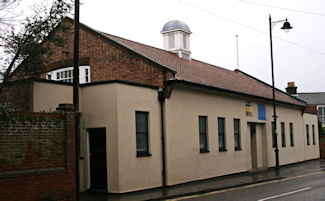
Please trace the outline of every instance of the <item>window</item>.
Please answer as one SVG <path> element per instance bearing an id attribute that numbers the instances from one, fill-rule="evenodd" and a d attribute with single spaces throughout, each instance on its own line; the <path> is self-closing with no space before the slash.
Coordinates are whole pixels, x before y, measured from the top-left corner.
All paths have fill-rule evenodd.
<path id="1" fill-rule="evenodd" d="M 293 127 L 293 123 L 289 123 L 290 131 L 290 142 L 291 146 L 294 146 L 294 134 Z"/>
<path id="2" fill-rule="evenodd" d="M 281 122 L 281 135 L 282 143 L 282 147 L 286 147 L 285 131 L 285 126 L 284 122 Z"/>
<path id="3" fill-rule="evenodd" d="M 187 39 L 186 35 L 183 35 L 183 48 L 186 49 L 187 49 Z"/>
<path id="4" fill-rule="evenodd" d="M 275 126 L 274 122 L 273 121 L 272 124 L 272 147 L 274 147 L 275 149 L 276 145 L 275 143 L 276 139 Z"/>
<path id="5" fill-rule="evenodd" d="M 309 126 L 307 123 L 306 128 L 306 133 L 307 141 L 307 145 L 310 145 L 309 130 Z"/>
<path id="6" fill-rule="evenodd" d="M 175 48 L 175 34 L 174 33 L 170 33 L 169 36 L 169 42 L 168 40 L 169 44 L 169 49 Z"/>
<path id="7" fill-rule="evenodd" d="M 148 112 L 136 112 L 136 148 L 137 156 L 149 156 L 148 136 Z"/>
<path id="8" fill-rule="evenodd" d="M 89 81 L 89 69 L 85 69 L 85 82 L 88 83 Z"/>
<path id="9" fill-rule="evenodd" d="M 234 136 L 235 150 L 241 150 L 240 134 L 240 119 L 234 119 Z"/>
<path id="10" fill-rule="evenodd" d="M 200 153 L 204 153 L 208 152 L 207 141 L 207 117 L 205 116 L 199 116 L 199 137 L 200 149 Z"/>
<path id="11" fill-rule="evenodd" d="M 59 81 L 72 83 L 73 81 L 73 67 L 65 67 L 67 68 L 63 68 L 51 71 L 47 73 L 47 79 L 50 80 L 54 80 Z M 90 81 L 90 67 L 88 66 L 79 66 L 79 83 L 89 83 Z"/>
<path id="12" fill-rule="evenodd" d="M 315 138 L 315 125 L 312 125 L 312 133 L 313 145 L 317 144 L 316 143 Z"/>
<path id="13" fill-rule="evenodd" d="M 321 106 L 323 107 L 318 107 L 318 119 L 322 124 L 322 126 L 325 126 L 325 106 Z"/>
<path id="14" fill-rule="evenodd" d="M 226 151 L 226 147 L 225 134 L 225 118 L 218 118 L 218 133 L 219 147 L 219 151 Z"/>

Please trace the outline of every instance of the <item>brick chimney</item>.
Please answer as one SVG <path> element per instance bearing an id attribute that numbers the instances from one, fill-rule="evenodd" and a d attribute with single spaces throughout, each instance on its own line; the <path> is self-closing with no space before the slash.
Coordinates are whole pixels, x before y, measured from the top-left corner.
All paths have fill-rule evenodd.
<path id="1" fill-rule="evenodd" d="M 296 87 L 294 82 L 288 82 L 288 84 L 287 88 L 285 88 L 287 93 L 293 95 L 293 94 L 297 94 L 297 87 Z"/>

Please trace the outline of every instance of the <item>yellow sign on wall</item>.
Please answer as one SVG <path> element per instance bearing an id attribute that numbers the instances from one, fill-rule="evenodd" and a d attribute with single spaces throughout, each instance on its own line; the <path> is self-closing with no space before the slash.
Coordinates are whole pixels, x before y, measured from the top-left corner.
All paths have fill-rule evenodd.
<path id="1" fill-rule="evenodd" d="M 251 105 L 246 105 L 245 108 L 246 112 L 246 116 L 252 116 L 252 111 L 253 109 Z"/>

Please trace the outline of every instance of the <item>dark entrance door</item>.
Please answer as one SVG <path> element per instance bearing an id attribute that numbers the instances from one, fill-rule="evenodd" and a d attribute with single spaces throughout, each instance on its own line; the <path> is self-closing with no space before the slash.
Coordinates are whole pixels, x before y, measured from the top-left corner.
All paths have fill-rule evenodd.
<path id="1" fill-rule="evenodd" d="M 93 189 L 102 189 L 106 191 L 107 191 L 107 176 L 106 155 L 106 133 L 105 128 L 92 128 L 88 130 L 89 132 L 89 137 L 90 159 L 90 188 Z"/>
<path id="2" fill-rule="evenodd" d="M 251 155 L 252 169 L 256 169 L 257 167 L 257 143 L 256 128 L 256 124 L 252 123 L 250 123 L 250 127 L 251 141 Z"/>

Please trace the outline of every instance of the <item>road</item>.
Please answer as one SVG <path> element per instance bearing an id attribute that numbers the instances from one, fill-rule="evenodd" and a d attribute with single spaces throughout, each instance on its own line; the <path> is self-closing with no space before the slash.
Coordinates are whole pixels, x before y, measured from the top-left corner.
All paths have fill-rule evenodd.
<path id="1" fill-rule="evenodd" d="M 219 191 L 212 192 L 204 194 L 185 197 L 181 197 L 176 199 L 171 199 L 174 201 L 179 201 L 183 200 L 190 201 L 266 201 L 270 200 L 275 201 L 325 201 L 325 172 L 317 172 L 315 173 L 290 178 L 286 178 L 281 180 L 273 181 L 262 183 L 241 187 Z"/>

